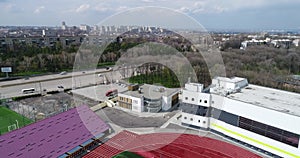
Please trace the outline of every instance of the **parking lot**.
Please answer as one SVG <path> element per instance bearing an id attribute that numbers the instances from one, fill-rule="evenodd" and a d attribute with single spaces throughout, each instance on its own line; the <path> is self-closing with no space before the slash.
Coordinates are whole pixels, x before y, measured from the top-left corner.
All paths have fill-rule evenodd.
<path id="1" fill-rule="evenodd" d="M 115 124 L 124 128 L 138 128 L 151 127 L 155 127 L 159 128 L 161 126 L 166 122 L 173 116 L 177 113 L 175 111 L 168 114 L 168 116 L 164 115 L 153 115 L 153 117 L 146 117 L 133 115 L 129 113 L 119 109 L 115 108 L 106 107 L 106 108 L 100 110 L 95 113 L 101 117 L 101 118 L 107 122 L 109 122 Z"/>
<path id="2" fill-rule="evenodd" d="M 107 91 L 117 89 L 119 93 L 127 90 L 127 86 L 124 84 L 118 83 L 120 84 L 114 83 L 113 84 L 103 85 L 105 84 L 100 85 L 83 88 L 78 89 L 70 91 L 75 95 L 79 95 L 82 96 L 86 98 L 89 98 L 93 100 L 102 102 L 108 99 L 105 94 L 106 94 Z"/>

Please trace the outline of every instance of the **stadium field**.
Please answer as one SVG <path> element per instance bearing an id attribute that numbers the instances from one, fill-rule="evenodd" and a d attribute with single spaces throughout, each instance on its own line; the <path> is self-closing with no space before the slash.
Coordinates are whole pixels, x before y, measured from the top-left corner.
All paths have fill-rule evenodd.
<path id="1" fill-rule="evenodd" d="M 143 158 L 143 157 L 134 153 L 126 151 L 123 152 L 117 155 L 113 156 L 113 158 Z"/>
<path id="2" fill-rule="evenodd" d="M 5 107 L 1 106 L 0 107 L 0 135 L 1 135 L 8 132 L 9 130 L 13 130 L 19 128 L 20 128 L 33 122 L 29 119 Z"/>

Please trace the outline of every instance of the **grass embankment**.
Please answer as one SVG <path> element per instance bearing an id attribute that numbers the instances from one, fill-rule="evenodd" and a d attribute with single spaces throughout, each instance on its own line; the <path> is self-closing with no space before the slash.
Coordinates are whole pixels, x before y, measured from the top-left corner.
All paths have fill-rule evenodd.
<path id="1" fill-rule="evenodd" d="M 113 158 L 143 158 L 143 157 L 134 153 L 126 151 L 125 151 L 121 153 L 112 157 Z"/>

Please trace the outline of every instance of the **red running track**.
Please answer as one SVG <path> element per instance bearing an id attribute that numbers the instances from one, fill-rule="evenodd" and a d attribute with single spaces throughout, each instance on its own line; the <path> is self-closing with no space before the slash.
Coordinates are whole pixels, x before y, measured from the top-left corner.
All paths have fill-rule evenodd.
<path id="1" fill-rule="evenodd" d="M 210 138 L 187 134 L 169 133 L 158 133 L 139 135 L 132 133 L 128 131 L 122 131 L 104 144 L 92 151 L 88 154 L 83 157 L 86 158 L 110 158 L 124 151 L 130 151 L 147 158 L 210 158 L 261 158 L 261 156 L 255 154 L 249 151 L 234 145 L 225 142 Z"/>

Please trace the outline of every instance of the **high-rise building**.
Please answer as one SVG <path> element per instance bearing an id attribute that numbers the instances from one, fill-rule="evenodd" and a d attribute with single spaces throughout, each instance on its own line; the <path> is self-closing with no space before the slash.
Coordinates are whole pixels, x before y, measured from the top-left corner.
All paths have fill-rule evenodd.
<path id="1" fill-rule="evenodd" d="M 65 21 L 63 21 L 62 24 L 62 30 L 66 30 L 67 28 Z"/>

